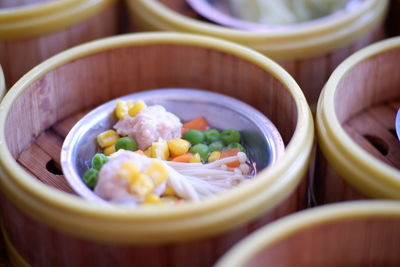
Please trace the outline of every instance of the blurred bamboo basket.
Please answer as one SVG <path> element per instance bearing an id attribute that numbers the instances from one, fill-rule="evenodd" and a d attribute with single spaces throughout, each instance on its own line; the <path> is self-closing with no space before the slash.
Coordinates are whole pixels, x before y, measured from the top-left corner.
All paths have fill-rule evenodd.
<path id="1" fill-rule="evenodd" d="M 118 33 L 117 8 L 117 1 L 113 0 L 74 0 L 42 1 L 38 0 L 29 2 L 25 1 L 12 0 L 10 1 L 0 1 L 0 63 L 3 67 L 8 87 L 10 87 L 25 73 L 40 62 L 61 51 L 76 45 L 95 39 L 112 35 Z"/>
<path id="2" fill-rule="evenodd" d="M 208 37 L 175 33 L 146 33 L 110 38 L 86 44 L 66 51 L 35 67 L 12 87 L 0 106 L 0 166 L 1 180 L 3 221 L 8 243 L 15 261 L 23 259 L 30 264 L 37 266 L 60 266 L 67 261 L 70 266 L 109 266 L 117 262 L 121 265 L 134 263 L 139 266 L 159 266 L 167 263 L 171 266 L 209 266 L 232 245 L 251 231 L 279 217 L 305 207 L 307 179 L 305 179 L 313 141 L 313 125 L 312 116 L 304 96 L 295 81 L 280 66 L 256 52 L 236 44 Z M 213 198 L 206 199 L 200 203 L 187 203 L 171 208 L 156 206 L 145 206 L 137 208 L 118 206 L 103 207 L 91 204 L 72 194 L 63 176 L 54 174 L 54 166 L 59 164 L 62 141 L 74 123 L 88 110 L 108 100 L 134 92 L 166 87 L 195 88 L 217 92 L 231 96 L 248 103 L 264 113 L 278 129 L 286 145 L 286 150 L 281 160 L 259 173 L 252 181 Z"/>
<path id="3" fill-rule="evenodd" d="M 255 232 L 243 240 L 227 253 L 218 263 L 215 267 L 235 267 L 244 266 L 248 267 L 265 266 L 287 267 L 292 266 L 302 267 L 341 266 L 353 267 L 362 266 L 370 266 L 383 267 L 400 265 L 400 256 L 399 252 L 400 242 L 400 207 L 397 201 L 370 200 L 368 201 L 359 201 L 330 205 L 312 209 L 295 214 L 279 220 Z"/>
<path id="4" fill-rule="evenodd" d="M 279 62 L 295 79 L 302 89 L 312 108 L 315 108 L 321 89 L 331 73 L 340 62 L 355 51 L 367 45 L 384 37 L 384 20 L 388 4 L 388 0 L 366 0 L 354 11 L 330 18 L 316 23 L 312 23 L 299 27 L 289 27 L 283 31 L 272 31 L 254 32 L 232 29 L 220 26 L 204 21 L 187 5 L 186 0 L 127 0 L 130 11 L 133 31 L 162 30 L 197 33 L 222 38 L 248 46 Z"/>
<path id="5" fill-rule="evenodd" d="M 363 198 L 383 198 L 400 199 L 400 143 L 396 136 L 395 129 L 395 118 L 397 110 L 400 106 L 400 77 L 393 72 L 398 68 L 400 60 L 400 38 L 393 38 L 372 45 L 356 53 L 343 62 L 331 76 L 322 92 L 318 105 L 317 116 L 317 129 L 319 145 L 322 152 L 317 158 L 316 186 L 315 190 L 320 203 Z"/>

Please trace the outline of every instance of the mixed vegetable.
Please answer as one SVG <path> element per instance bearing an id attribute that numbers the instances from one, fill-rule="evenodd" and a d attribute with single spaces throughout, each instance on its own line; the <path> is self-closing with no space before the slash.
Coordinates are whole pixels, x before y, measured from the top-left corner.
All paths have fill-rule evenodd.
<path id="1" fill-rule="evenodd" d="M 179 202 L 189 200 L 197 200 L 224 191 L 245 181 L 254 174 L 254 169 L 241 142 L 241 133 L 235 129 L 218 130 L 210 127 L 206 119 L 202 117 L 196 118 L 182 124 L 175 115 L 166 111 L 163 107 L 158 105 L 148 106 L 141 99 L 135 103 L 120 100 L 116 102 L 115 114 L 118 120 L 112 129 L 100 133 L 97 137 L 97 143 L 100 151 L 91 159 L 91 168 L 84 173 L 82 179 L 89 188 L 93 189 L 95 193 L 104 199 L 118 203 L 138 204 Z"/>

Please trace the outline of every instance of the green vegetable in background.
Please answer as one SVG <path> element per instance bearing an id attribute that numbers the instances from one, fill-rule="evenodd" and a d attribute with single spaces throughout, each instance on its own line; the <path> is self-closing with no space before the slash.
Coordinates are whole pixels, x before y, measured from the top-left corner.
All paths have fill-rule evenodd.
<path id="1" fill-rule="evenodd" d="M 136 140 L 130 137 L 123 137 L 119 139 L 118 139 L 115 145 L 115 148 L 117 152 L 119 149 L 123 149 L 132 151 L 136 151 L 138 148 L 136 141 Z"/>
<path id="2" fill-rule="evenodd" d="M 207 145 L 199 143 L 191 147 L 189 150 L 190 153 L 194 154 L 198 153 L 203 161 L 206 161 L 210 152 L 209 147 Z"/>
<path id="3" fill-rule="evenodd" d="M 94 189 L 95 185 L 96 186 L 98 178 L 98 170 L 92 168 L 90 169 L 84 173 L 83 178 L 84 183 L 91 189 Z"/>
<path id="4" fill-rule="evenodd" d="M 205 136 L 204 132 L 203 132 L 199 130 L 189 130 L 184 134 L 183 139 L 187 140 L 188 141 L 193 145 L 200 143 L 203 143 L 205 140 Z"/>
<path id="5" fill-rule="evenodd" d="M 214 141 L 216 142 L 211 142 L 213 143 L 209 144 L 209 148 L 210 152 L 217 151 L 222 151 L 225 145 L 224 144 L 222 141 Z"/>
<path id="6" fill-rule="evenodd" d="M 98 153 L 93 156 L 91 164 L 92 164 L 92 168 L 98 170 L 98 172 L 101 168 L 108 160 L 107 156 L 101 153 Z"/>
<path id="7" fill-rule="evenodd" d="M 239 148 L 241 152 L 242 152 L 246 153 L 245 149 L 240 143 L 234 142 L 236 143 L 232 143 L 227 146 L 226 149 L 230 149 Z"/>
<path id="8" fill-rule="evenodd" d="M 240 135 L 239 131 L 238 131 L 234 129 L 227 129 L 222 132 L 220 136 L 221 141 L 226 145 L 228 145 L 232 143 L 236 143 L 240 141 Z"/>
<path id="9" fill-rule="evenodd" d="M 220 134 L 218 130 L 214 129 L 210 129 L 204 132 L 205 136 L 205 139 L 207 143 L 210 143 L 220 140 Z"/>

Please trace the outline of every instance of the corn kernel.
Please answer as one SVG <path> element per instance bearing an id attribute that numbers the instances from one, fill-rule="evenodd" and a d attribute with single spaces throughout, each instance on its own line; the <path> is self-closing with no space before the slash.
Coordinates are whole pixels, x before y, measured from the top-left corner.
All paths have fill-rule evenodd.
<path id="1" fill-rule="evenodd" d="M 107 156 L 111 155 L 112 153 L 116 152 L 115 145 L 110 145 L 112 146 L 109 146 L 105 148 L 104 147 L 103 153 Z"/>
<path id="2" fill-rule="evenodd" d="M 144 202 L 141 203 L 143 204 L 161 204 L 162 202 L 159 196 L 155 194 L 150 194 L 145 198 Z"/>
<path id="3" fill-rule="evenodd" d="M 147 107 L 147 106 L 143 100 L 139 100 L 129 109 L 128 114 L 133 117 L 133 116 L 137 115 L 140 111 Z"/>
<path id="4" fill-rule="evenodd" d="M 220 159 L 221 154 L 222 153 L 218 151 L 214 151 L 209 155 L 208 160 L 208 162 L 213 162 Z"/>
<path id="5" fill-rule="evenodd" d="M 115 144 L 119 138 L 119 136 L 116 131 L 112 130 L 108 130 L 101 133 L 97 136 L 97 141 L 100 147 L 103 148 L 108 147 Z"/>
<path id="6" fill-rule="evenodd" d="M 122 163 L 116 174 L 118 177 L 124 179 L 130 184 L 134 183 L 138 178 L 139 174 L 140 176 L 140 171 L 137 165 L 131 162 L 127 161 L 126 161 Z"/>
<path id="7" fill-rule="evenodd" d="M 152 151 L 151 146 L 145 150 L 144 153 L 147 157 L 152 157 Z"/>
<path id="8" fill-rule="evenodd" d="M 168 171 L 167 169 L 162 162 L 158 161 L 153 161 L 147 168 L 144 172 L 144 174 L 148 175 L 152 180 L 154 182 L 155 186 L 159 186 L 161 184 L 168 178 Z"/>
<path id="9" fill-rule="evenodd" d="M 130 114 L 128 114 L 129 111 L 133 106 L 132 102 L 129 100 L 125 101 L 121 100 L 119 100 L 116 102 L 115 115 L 116 115 L 118 119 L 123 119 Z"/>
<path id="10" fill-rule="evenodd" d="M 190 142 L 186 140 L 178 138 L 174 138 L 176 139 L 172 139 L 167 142 L 169 150 L 173 157 L 181 155 L 188 152 L 190 146 Z"/>
<path id="11" fill-rule="evenodd" d="M 172 196 L 177 196 L 177 194 L 173 188 L 168 184 L 167 183 L 166 188 L 163 194 L 163 195 Z"/>
<path id="12" fill-rule="evenodd" d="M 169 151 L 167 142 L 164 140 L 160 139 L 159 141 L 152 143 L 151 150 L 151 157 L 156 158 L 163 160 L 167 160 L 169 157 Z"/>
<path id="13" fill-rule="evenodd" d="M 138 175 L 136 180 L 131 184 L 130 185 L 130 191 L 140 197 L 144 197 L 154 190 L 155 185 L 154 184 L 152 180 L 148 175 L 142 173 Z"/>
<path id="14" fill-rule="evenodd" d="M 201 158 L 199 154 L 197 153 L 188 161 L 191 163 L 197 163 L 201 162 Z"/>

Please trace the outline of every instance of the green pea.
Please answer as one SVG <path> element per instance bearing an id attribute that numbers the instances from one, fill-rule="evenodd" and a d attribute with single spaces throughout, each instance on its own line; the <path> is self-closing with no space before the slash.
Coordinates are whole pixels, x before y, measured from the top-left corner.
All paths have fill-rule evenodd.
<path id="1" fill-rule="evenodd" d="M 203 143 L 205 140 L 205 136 L 204 132 L 197 130 L 189 130 L 184 134 L 183 139 L 184 139 L 188 141 L 193 145 L 200 143 Z"/>
<path id="2" fill-rule="evenodd" d="M 101 168 L 108 160 L 107 156 L 101 153 L 96 153 L 92 159 L 92 163 L 91 161 L 92 167 L 93 169 L 100 170 Z"/>
<path id="3" fill-rule="evenodd" d="M 240 141 L 240 135 L 239 131 L 238 131 L 234 129 L 227 129 L 222 132 L 220 136 L 221 141 L 226 145 L 228 145 L 232 143 L 236 143 Z"/>
<path id="4" fill-rule="evenodd" d="M 123 137 L 119 139 L 118 140 L 115 145 L 115 148 L 117 152 L 119 149 L 123 149 L 132 151 L 136 151 L 138 148 L 136 141 L 136 140 L 130 137 Z"/>
<path id="5" fill-rule="evenodd" d="M 189 150 L 190 153 L 194 154 L 198 153 L 203 161 L 205 161 L 208 157 L 209 152 L 209 147 L 207 145 L 199 143 L 191 147 Z"/>
<path id="6" fill-rule="evenodd" d="M 208 143 L 210 143 L 220 140 L 220 134 L 218 130 L 214 129 L 210 129 L 204 132 L 206 141 Z"/>
<path id="7" fill-rule="evenodd" d="M 214 141 L 216 142 L 212 142 L 209 146 L 209 148 L 210 152 L 217 151 L 222 151 L 224 147 L 224 145 L 222 141 Z"/>
<path id="8" fill-rule="evenodd" d="M 232 149 L 237 148 L 241 150 L 239 151 L 246 153 L 245 148 L 239 143 L 236 142 L 234 143 L 229 144 L 226 148 L 228 149 Z"/>
<path id="9" fill-rule="evenodd" d="M 98 178 L 98 170 L 91 168 L 84 173 L 83 178 L 84 183 L 91 189 L 94 189 L 95 185 L 96 186 Z"/>

